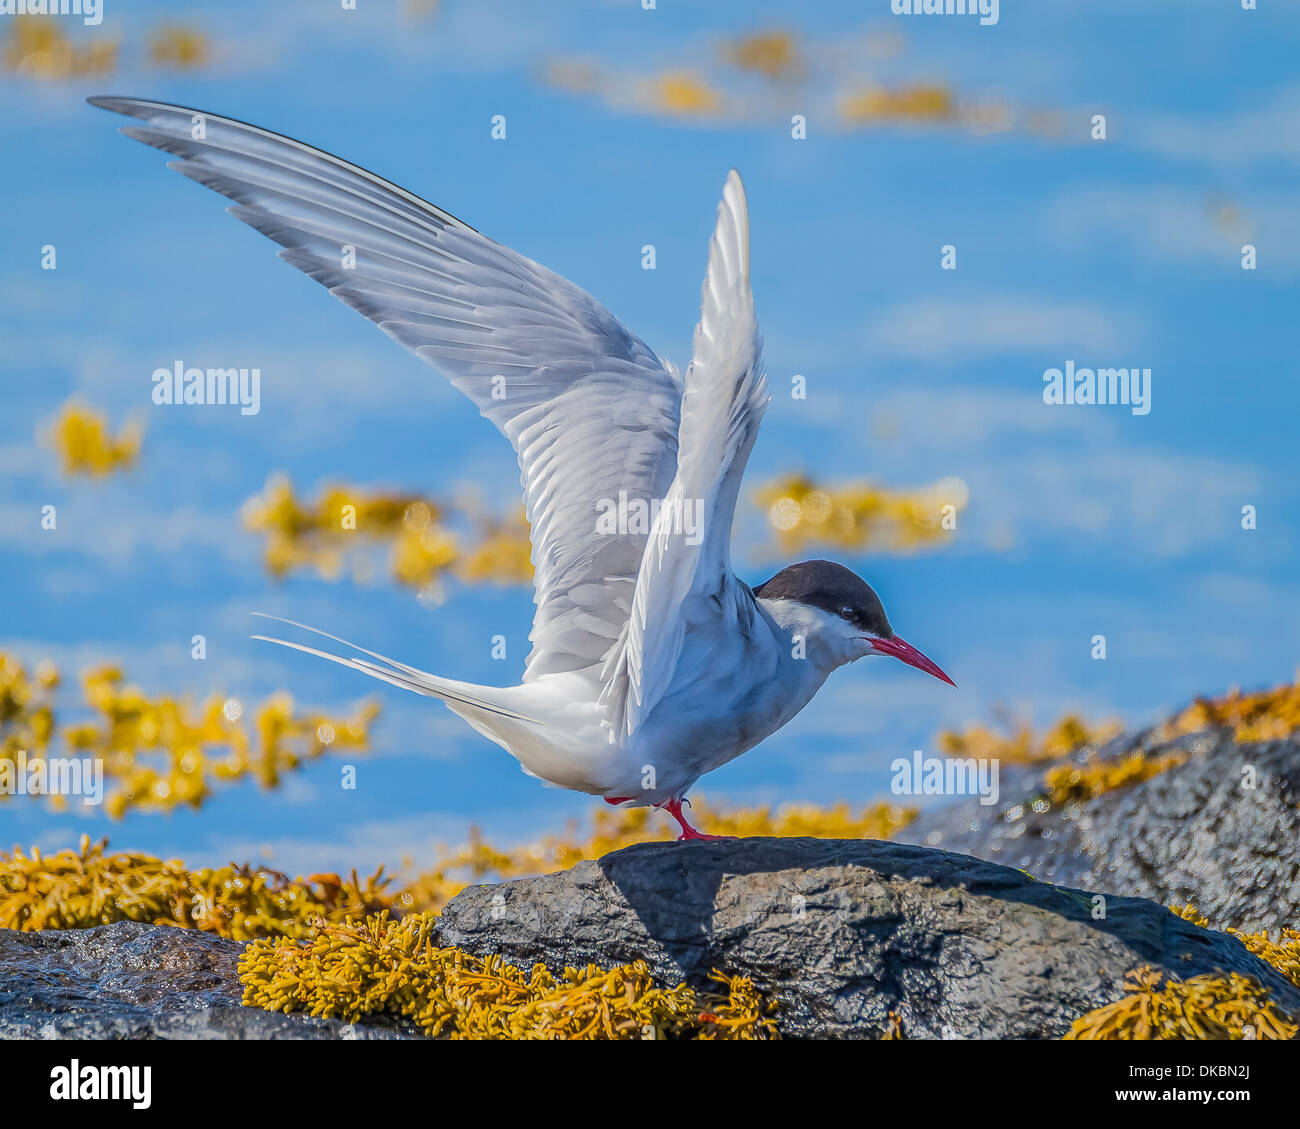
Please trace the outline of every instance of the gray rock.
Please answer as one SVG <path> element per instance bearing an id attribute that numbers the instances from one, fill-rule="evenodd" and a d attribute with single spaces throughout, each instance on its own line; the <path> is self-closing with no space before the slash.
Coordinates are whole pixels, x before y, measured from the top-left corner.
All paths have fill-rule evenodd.
<path id="1" fill-rule="evenodd" d="M 1248 972 L 1270 987 L 1282 1009 L 1300 1013 L 1300 991 L 1226 934 L 1195 928 L 1149 900 L 1107 897 L 1105 920 L 1093 920 L 1093 895 L 1033 880 L 1019 871 L 945 851 L 873 840 L 759 839 L 633 846 L 558 874 L 466 889 L 445 907 L 440 938 L 480 955 L 498 951 L 517 964 L 545 963 L 553 969 L 593 962 L 606 965 L 644 958 L 662 983 L 688 982 L 703 988 L 711 968 L 751 976 L 762 991 L 776 996 L 784 1034 L 820 1037 L 868 1037 L 882 1033 L 894 1011 L 907 1037 L 1058 1038 L 1082 1013 L 1122 997 L 1125 972 L 1144 963 L 1182 978 L 1216 970 Z"/>
<path id="2" fill-rule="evenodd" d="M 972 799 L 924 814 L 897 836 L 898 841 L 948 848 L 1021 869 L 1046 880 L 1153 899 L 1164 904 L 1194 903 L 1216 927 L 1236 926 L 1251 931 L 1300 927 L 1300 742 L 1286 739 L 1238 746 L 1226 731 L 1211 731 L 1160 744 L 1148 733 L 1116 739 L 1097 752 L 1103 759 L 1122 756 L 1140 746 L 1155 756 L 1177 748 L 1190 754 L 1187 762 L 1137 785 L 1098 796 L 1083 804 L 1052 807 L 1044 800 L 1044 768 L 1003 770 L 1000 805 L 985 808 Z M 1072 759 L 1082 762 L 1086 750 Z"/>
<path id="3" fill-rule="evenodd" d="M 88 1038 L 93 1039 L 362 1039 L 402 1037 L 394 1028 L 373 1024 L 357 1025 L 243 1007 L 236 965 L 244 944 L 191 930 L 123 922 L 84 930 L 25 932 L 0 929 L 0 1039 Z"/>

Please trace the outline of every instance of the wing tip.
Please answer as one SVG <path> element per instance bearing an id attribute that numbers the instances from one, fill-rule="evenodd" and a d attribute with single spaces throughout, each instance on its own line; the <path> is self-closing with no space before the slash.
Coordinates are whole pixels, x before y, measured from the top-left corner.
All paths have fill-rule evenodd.
<path id="1" fill-rule="evenodd" d="M 142 116 L 138 111 L 144 107 L 152 105 L 162 105 L 146 99 L 122 96 L 95 95 L 86 97 L 84 102 L 94 107 L 130 116 Z"/>
<path id="2" fill-rule="evenodd" d="M 733 216 L 742 277 L 747 284 L 749 272 L 750 248 L 749 218 L 747 196 L 739 170 L 733 167 L 729 172 L 724 185 L 719 224 L 721 225 L 721 215 L 724 209 Z"/>
<path id="3" fill-rule="evenodd" d="M 724 186 L 724 197 L 743 211 L 747 210 L 747 195 L 743 180 L 738 169 L 733 167 L 728 173 Z"/>

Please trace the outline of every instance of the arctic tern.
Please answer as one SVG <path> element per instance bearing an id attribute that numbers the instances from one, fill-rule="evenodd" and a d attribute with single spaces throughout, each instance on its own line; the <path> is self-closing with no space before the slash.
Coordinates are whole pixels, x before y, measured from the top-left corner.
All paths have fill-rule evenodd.
<path id="1" fill-rule="evenodd" d="M 314 279 L 446 377 L 509 439 L 519 459 L 535 570 L 533 644 L 520 685 L 493 688 L 436 676 L 296 623 L 357 653 L 349 658 L 279 639 L 268 639 L 439 700 L 544 782 L 623 804 L 660 807 L 678 821 L 682 839 L 712 838 L 692 828 L 681 809 L 695 780 L 757 745 L 800 713 L 835 668 L 869 655 L 888 655 L 952 684 L 939 667 L 894 633 L 875 591 L 849 569 L 827 561 L 802 561 L 752 589 L 731 571 L 730 539 L 740 483 L 768 401 L 751 290 L 747 199 L 738 173 L 728 175 L 710 247 L 692 361 L 683 376 L 576 285 L 481 234 L 437 207 L 355 165 L 294 140 L 232 119 L 159 102 L 105 96 L 90 103 L 140 120 L 121 132 L 176 157 L 168 166 L 235 201 L 229 213 L 281 245 L 279 257 Z M 602 529 L 597 518 L 621 497 L 651 507 L 650 529 Z M 703 514 L 703 530 L 683 530 L 685 512 Z"/>

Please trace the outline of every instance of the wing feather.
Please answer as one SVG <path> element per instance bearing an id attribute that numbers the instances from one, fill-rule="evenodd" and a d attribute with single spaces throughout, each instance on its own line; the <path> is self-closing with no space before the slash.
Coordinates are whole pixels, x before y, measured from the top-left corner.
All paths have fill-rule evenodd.
<path id="1" fill-rule="evenodd" d="M 176 157 L 168 166 L 234 201 L 229 213 L 282 246 L 280 257 L 376 324 L 381 330 L 447 376 L 512 443 L 518 456 L 533 544 L 536 612 L 525 682 L 553 672 L 593 668 L 593 679 L 619 641 L 646 541 L 645 532 L 595 536 L 600 501 L 625 493 L 648 501 L 664 496 L 675 470 L 681 387 L 677 374 L 595 300 L 567 280 L 477 232 L 448 213 L 359 167 L 297 141 L 229 118 L 162 103 L 126 98 L 93 98 L 92 104 L 140 120 L 121 132 Z"/>
<path id="2" fill-rule="evenodd" d="M 686 602 L 697 596 L 715 600 L 719 608 L 738 587 L 730 565 L 730 541 L 739 486 L 768 401 L 749 273 L 749 236 L 747 202 L 739 175 L 733 169 L 727 180 L 711 245 L 693 357 L 685 377 L 679 435 L 677 471 L 655 523 L 637 577 L 630 617 L 621 646 L 606 666 L 603 698 L 607 723 L 616 739 L 624 740 L 635 732 L 671 686 L 687 628 Z M 692 534 L 687 514 L 702 514 L 704 525 Z"/>

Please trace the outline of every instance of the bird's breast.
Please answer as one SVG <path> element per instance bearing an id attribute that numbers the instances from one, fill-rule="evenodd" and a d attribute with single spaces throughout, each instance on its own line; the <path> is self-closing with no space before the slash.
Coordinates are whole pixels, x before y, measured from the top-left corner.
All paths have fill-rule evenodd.
<path id="1" fill-rule="evenodd" d="M 662 699 L 639 734 L 638 750 L 647 760 L 670 766 L 672 778 L 689 777 L 689 783 L 754 747 L 792 719 L 814 695 L 826 677 L 810 663 L 791 658 L 777 640 L 764 641 L 727 639 L 705 646 L 687 636 L 670 692 Z"/>

